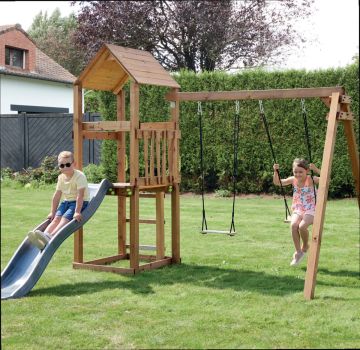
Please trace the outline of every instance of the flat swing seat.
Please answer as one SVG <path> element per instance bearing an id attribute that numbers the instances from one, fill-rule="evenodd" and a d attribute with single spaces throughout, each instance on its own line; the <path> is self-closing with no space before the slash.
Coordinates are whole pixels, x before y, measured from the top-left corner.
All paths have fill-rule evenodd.
<path id="1" fill-rule="evenodd" d="M 284 223 L 290 223 L 291 221 L 291 215 L 289 215 L 285 218 L 287 219 L 284 219 Z"/>
<path id="2" fill-rule="evenodd" d="M 218 230 L 201 230 L 200 233 L 205 234 L 226 234 L 232 236 L 233 236 L 237 233 L 235 232 L 226 231 Z"/>

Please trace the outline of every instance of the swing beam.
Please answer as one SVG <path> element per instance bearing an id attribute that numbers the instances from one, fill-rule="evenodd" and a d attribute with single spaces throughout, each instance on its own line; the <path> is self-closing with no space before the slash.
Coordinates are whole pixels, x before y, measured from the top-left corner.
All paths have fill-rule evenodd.
<path id="1" fill-rule="evenodd" d="M 359 162 L 359 156 L 353 124 L 353 118 L 350 108 L 350 103 L 351 99 L 345 95 L 345 91 L 343 87 L 338 86 L 334 87 L 305 88 L 295 89 L 258 90 L 236 91 L 204 92 L 182 92 L 172 91 L 166 95 L 166 99 L 170 101 L 202 101 L 255 100 L 278 99 L 320 98 L 330 110 L 326 118 L 328 123 L 327 128 L 322 162 L 320 182 L 319 181 L 317 203 L 312 232 L 312 241 L 308 258 L 304 289 L 304 295 L 305 299 L 309 300 L 314 298 L 321 242 L 324 223 L 328 192 L 338 123 L 342 121 L 348 146 L 348 151 L 359 205 L 360 207 Z"/>
<path id="2" fill-rule="evenodd" d="M 339 86 L 335 87 L 306 88 L 292 89 L 282 89 L 260 90 L 225 91 L 197 92 L 171 92 L 166 95 L 166 99 L 172 101 L 219 101 L 223 100 L 227 101 L 232 100 L 255 100 L 278 99 L 314 98 L 329 98 L 332 94 L 337 92 L 341 95 L 345 94 L 344 88 Z"/>

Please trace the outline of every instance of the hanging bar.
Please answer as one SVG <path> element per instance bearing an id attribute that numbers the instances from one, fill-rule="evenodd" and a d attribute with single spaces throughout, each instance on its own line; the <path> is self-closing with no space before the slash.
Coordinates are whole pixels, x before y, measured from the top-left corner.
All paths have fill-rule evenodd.
<path id="1" fill-rule="evenodd" d="M 171 92 L 166 95 L 165 98 L 170 101 L 204 101 L 227 100 L 254 100 L 277 99 L 309 98 L 313 98 L 317 97 L 322 98 L 327 98 L 334 93 L 344 94 L 345 92 L 343 87 L 337 86 L 339 87 L 327 87 L 311 88 L 289 89 L 259 90 L 226 91 L 208 92 Z"/>

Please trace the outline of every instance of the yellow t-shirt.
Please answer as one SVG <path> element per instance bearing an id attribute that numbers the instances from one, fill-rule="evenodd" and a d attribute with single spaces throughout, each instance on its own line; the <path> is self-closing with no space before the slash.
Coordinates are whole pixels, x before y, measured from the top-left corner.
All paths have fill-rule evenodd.
<path id="1" fill-rule="evenodd" d="M 77 193 L 79 189 L 85 188 L 84 197 L 84 201 L 89 201 L 89 194 L 88 185 L 86 177 L 83 172 L 75 169 L 73 176 L 68 180 L 65 175 L 61 174 L 58 176 L 58 180 L 56 190 L 60 190 L 62 192 L 63 200 L 70 201 L 76 201 Z"/>

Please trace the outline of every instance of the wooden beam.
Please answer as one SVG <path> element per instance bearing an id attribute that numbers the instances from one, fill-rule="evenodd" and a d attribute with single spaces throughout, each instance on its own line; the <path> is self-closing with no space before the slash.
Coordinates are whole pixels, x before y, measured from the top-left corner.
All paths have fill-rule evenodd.
<path id="1" fill-rule="evenodd" d="M 157 193 L 156 194 L 156 255 L 157 259 L 163 259 L 165 255 L 165 235 L 164 220 L 165 222 L 164 215 L 164 192 L 159 192 Z"/>
<path id="2" fill-rule="evenodd" d="M 180 203 L 179 188 L 179 184 L 175 183 L 172 190 L 171 197 L 171 203 L 172 225 L 172 261 L 175 263 L 181 263 L 180 252 Z"/>
<path id="3" fill-rule="evenodd" d="M 139 86 L 136 82 L 131 82 L 130 87 L 130 138 L 130 183 L 135 186 L 135 181 L 139 176 L 139 143 L 137 137 L 136 137 L 139 126 Z"/>
<path id="4" fill-rule="evenodd" d="M 73 263 L 73 268 L 78 269 L 94 270 L 95 271 L 110 272 L 120 274 L 135 274 L 135 269 L 130 268 L 126 268 L 116 267 L 104 265 L 91 264 L 79 263 Z"/>
<path id="5" fill-rule="evenodd" d="M 142 224 L 156 224 L 156 219 L 139 219 L 139 223 Z M 126 222 L 131 222 L 131 220 L 132 219 L 128 218 L 127 217 Z"/>
<path id="6" fill-rule="evenodd" d="M 82 130 L 91 131 L 101 131 L 112 132 L 110 131 L 117 132 L 121 132 L 130 131 L 130 123 L 131 122 L 127 121 L 117 120 L 119 121 L 110 121 L 88 122 L 83 122 L 82 125 Z"/>
<path id="7" fill-rule="evenodd" d="M 122 89 L 122 88 L 129 78 L 129 76 L 124 71 L 124 74 L 122 78 L 115 84 L 115 86 L 112 91 L 116 95 L 118 95 Z"/>
<path id="8" fill-rule="evenodd" d="M 153 251 L 156 250 L 156 246 L 148 245 L 139 245 L 139 250 Z M 128 248 L 131 246 L 127 244 L 126 247 Z"/>
<path id="9" fill-rule="evenodd" d="M 118 215 L 118 253 L 122 254 L 126 253 L 126 240 L 127 236 L 126 227 L 126 197 L 122 196 L 118 196 L 118 209 L 117 207 Z M 125 132 L 118 133 L 117 148 L 117 160 L 118 164 L 117 175 L 117 180 L 120 184 L 126 181 L 126 136 Z M 117 95 L 117 121 L 123 123 L 124 123 L 126 119 L 125 108 L 125 90 L 120 90 Z"/>
<path id="10" fill-rule="evenodd" d="M 317 196 L 317 201 L 313 226 L 312 233 L 312 240 L 310 246 L 310 250 L 307 264 L 307 268 L 304 289 L 304 297 L 309 300 L 314 298 L 318 265 L 325 214 L 331 171 L 331 167 L 333 158 L 336 136 L 338 122 L 336 118 L 339 107 L 339 100 L 340 94 L 337 92 L 332 94 L 328 123 L 321 167 L 321 172 L 319 186 Z"/>
<path id="11" fill-rule="evenodd" d="M 178 137 L 176 137 L 176 133 L 180 131 L 179 118 L 180 113 L 179 106 L 179 101 L 174 101 L 176 102 L 171 102 L 170 107 L 171 118 L 173 123 L 174 123 L 176 129 L 172 146 L 169 150 L 169 152 L 172 152 L 172 163 L 168 165 L 173 167 L 172 168 L 170 172 L 171 173 L 173 174 L 173 181 L 176 183 L 180 183 L 180 175 L 179 166 L 180 152 L 179 154 L 180 146 L 180 141 Z M 171 90 L 173 94 L 179 94 L 178 89 L 175 88 Z"/>
<path id="12" fill-rule="evenodd" d="M 139 268 L 139 189 L 135 187 L 132 195 L 130 198 L 130 267 L 136 270 L 140 269 Z"/>
<path id="13" fill-rule="evenodd" d="M 227 100 L 255 100 L 278 99 L 308 98 L 313 98 L 317 97 L 322 98 L 329 97 L 333 93 L 338 92 L 340 95 L 345 93 L 343 87 L 321 87 L 317 88 L 310 88 L 288 89 L 257 90 L 229 91 L 205 92 L 171 92 L 166 95 L 165 98 L 170 101 L 204 101 Z"/>
<path id="14" fill-rule="evenodd" d="M 141 265 L 139 269 L 142 270 L 149 270 L 156 269 L 160 267 L 166 266 L 172 264 L 172 259 L 167 257 L 164 258 L 164 259 L 153 261 L 155 262 L 149 262 L 151 263 Z"/>
<path id="15" fill-rule="evenodd" d="M 175 130 L 175 123 L 173 122 L 148 122 L 144 123 L 140 123 L 140 129 L 141 131 L 150 130 Z"/>
<path id="16" fill-rule="evenodd" d="M 118 140 L 118 136 L 117 132 L 112 132 L 94 131 L 83 131 L 82 134 L 83 138 L 86 139 L 93 139 L 102 140 L 107 139 L 114 140 Z"/>
<path id="17" fill-rule="evenodd" d="M 122 254 L 116 255 L 115 256 L 111 256 L 107 257 L 84 262 L 84 264 L 94 264 L 101 265 L 110 264 L 118 261 L 121 260 L 127 259 L 128 257 L 126 253 Z"/>
<path id="18" fill-rule="evenodd" d="M 73 124 L 74 146 L 73 148 L 74 152 L 74 160 L 76 164 L 77 169 L 82 170 L 83 148 L 82 125 L 82 121 L 83 117 L 82 112 L 82 84 L 74 85 L 74 105 L 73 109 L 74 113 Z M 81 228 L 75 232 L 74 237 L 74 262 L 83 262 L 83 229 Z"/>

